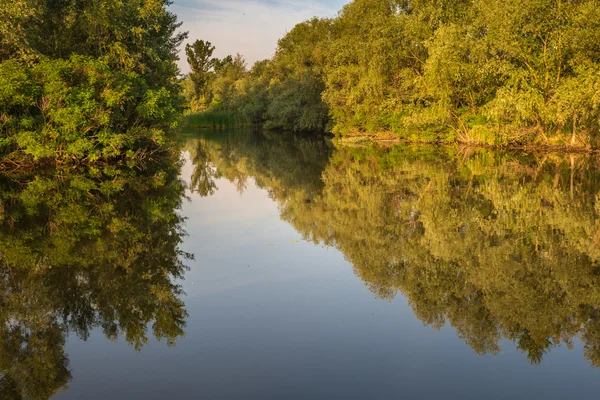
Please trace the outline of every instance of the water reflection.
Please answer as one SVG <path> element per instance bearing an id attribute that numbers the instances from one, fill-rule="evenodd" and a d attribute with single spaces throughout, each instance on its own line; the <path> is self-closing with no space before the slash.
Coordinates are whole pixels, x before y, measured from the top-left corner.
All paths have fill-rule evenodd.
<path id="1" fill-rule="evenodd" d="M 63 350 L 67 334 L 71 332 L 84 339 L 96 328 L 101 329 L 108 339 L 115 340 L 121 336 L 136 349 L 140 349 L 148 340 L 150 334 L 171 344 L 184 333 L 186 311 L 180 298 L 181 290 L 175 280 L 182 277 L 185 271 L 184 260 L 189 256 L 179 251 L 182 235 L 182 219 L 177 212 L 184 192 L 184 187 L 178 177 L 179 168 L 177 157 L 158 164 L 150 163 L 143 168 L 111 167 L 80 169 L 61 169 L 40 173 L 27 173 L 0 177 L 0 399 L 45 399 L 66 388 L 71 378 L 68 357 Z"/>
<path id="2" fill-rule="evenodd" d="M 547 352 L 561 344 L 571 347 L 576 338 L 582 339 L 586 358 L 596 367 L 600 366 L 600 179 L 600 159 L 585 155 L 535 154 L 426 146 L 339 147 L 334 150 L 328 143 L 311 138 L 283 137 L 266 138 L 257 134 L 217 134 L 186 142 L 188 149 L 198 149 L 195 176 L 202 177 L 200 188 L 213 187 L 205 182 L 216 175 L 234 181 L 241 192 L 250 176 L 279 203 L 281 217 L 295 227 L 307 240 L 335 247 L 354 265 L 356 273 L 377 296 L 390 300 L 399 292 L 407 297 L 416 316 L 424 323 L 436 329 L 447 323 L 479 354 L 498 354 L 500 339 L 509 339 L 534 363 L 540 363 Z"/>

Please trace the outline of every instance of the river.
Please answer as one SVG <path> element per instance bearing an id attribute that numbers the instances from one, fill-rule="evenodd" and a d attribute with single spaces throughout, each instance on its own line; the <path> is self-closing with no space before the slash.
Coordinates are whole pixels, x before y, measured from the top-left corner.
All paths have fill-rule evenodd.
<path id="1" fill-rule="evenodd" d="M 2 268 L 1 392 L 6 398 L 107 399 L 279 399 L 382 398 L 531 399 L 598 398 L 600 384 L 600 159 L 584 154 L 560 154 L 401 144 L 392 145 L 338 146 L 314 137 L 245 132 L 205 131 L 178 135 L 181 159 L 131 170 L 111 167 L 0 177 L 3 190 L 0 206 L 0 260 Z"/>

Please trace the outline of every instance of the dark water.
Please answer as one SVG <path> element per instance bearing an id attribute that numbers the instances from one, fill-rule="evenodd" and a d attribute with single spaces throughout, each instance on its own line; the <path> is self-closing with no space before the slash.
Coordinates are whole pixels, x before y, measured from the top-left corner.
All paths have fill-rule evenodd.
<path id="1" fill-rule="evenodd" d="M 0 398 L 113 399 L 327 399 L 331 398 L 596 399 L 600 393 L 600 160 L 587 155 L 535 154 L 427 146 L 341 147 L 306 137 L 219 132 L 181 135 L 179 142 L 185 162 L 179 166 L 177 158 L 132 169 L 126 166 L 59 170 L 43 174 L 23 173 L 0 177 L 0 372 Z"/>

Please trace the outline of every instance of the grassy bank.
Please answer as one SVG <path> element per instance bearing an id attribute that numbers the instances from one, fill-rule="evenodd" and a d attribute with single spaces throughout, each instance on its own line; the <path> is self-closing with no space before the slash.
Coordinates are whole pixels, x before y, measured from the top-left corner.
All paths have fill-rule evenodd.
<path id="1" fill-rule="evenodd" d="M 598 152 L 600 145 L 593 135 L 586 132 L 574 135 L 570 132 L 544 132 L 539 128 L 516 128 L 486 125 L 464 126 L 462 130 L 432 125 L 419 129 L 415 128 L 409 129 L 403 128 L 395 130 L 366 132 L 347 132 L 335 135 L 334 143 L 354 145 L 373 143 L 394 143 L 398 142 L 432 144 L 457 145 L 473 147 L 480 147 L 504 149 L 522 149 L 534 151 L 585 152 Z M 181 125 L 182 129 L 233 129 L 253 126 L 233 111 L 203 111 L 186 115 Z M 275 129 L 273 133 L 280 133 L 287 130 Z"/>
<path id="2" fill-rule="evenodd" d="M 521 149 L 541 151 L 579 152 L 599 152 L 598 143 L 590 138 L 594 136 L 574 135 L 569 132 L 565 133 L 543 134 L 539 130 L 531 129 L 527 130 L 523 129 L 518 130 L 500 129 L 492 131 L 488 129 L 472 129 L 460 131 L 433 129 L 424 133 L 407 131 L 401 132 L 378 132 L 374 133 L 360 132 L 348 133 L 335 137 L 334 142 L 341 144 L 386 143 L 404 142 L 411 143 L 431 143 L 448 145 L 455 144 L 465 146 L 482 147 L 504 149 Z"/>

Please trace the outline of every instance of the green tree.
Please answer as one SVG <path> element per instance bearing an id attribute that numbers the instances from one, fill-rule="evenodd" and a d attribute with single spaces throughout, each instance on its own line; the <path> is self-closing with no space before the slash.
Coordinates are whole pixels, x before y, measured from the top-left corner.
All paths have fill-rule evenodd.
<path id="1" fill-rule="evenodd" d="M 238 53 L 231 61 L 226 58 L 219 65 L 218 71 L 212 83 L 212 101 L 209 107 L 213 110 L 220 110 L 231 111 L 238 110 L 240 107 L 238 92 L 238 87 L 240 82 L 244 77 L 247 72 L 247 67 L 244 58 Z"/>
<path id="2" fill-rule="evenodd" d="M 279 41 L 277 51 L 269 67 L 270 83 L 268 89 L 268 96 L 269 102 L 265 112 L 265 127 L 271 129 L 281 129 L 295 131 L 323 131 L 328 121 L 328 110 L 321 98 L 321 94 L 325 88 L 323 77 L 323 69 L 327 55 L 326 47 L 331 25 L 331 20 L 314 18 L 313 19 L 297 25 L 284 37 Z"/>
<path id="3" fill-rule="evenodd" d="M 501 146 L 514 145 L 572 146 L 589 149 L 597 149 L 600 124 L 600 108 L 597 96 L 600 79 L 599 53 L 600 11 L 596 0 L 566 1 L 545 0 L 475 1 L 451 0 L 354 0 L 343 7 L 334 19 L 313 19 L 299 24 L 280 40 L 274 57 L 236 85 L 238 99 L 227 108 L 238 112 L 252 123 L 272 129 L 300 131 L 330 131 L 341 136 L 369 136 L 385 139 L 401 138 L 416 141 L 460 142 Z"/>
<path id="4" fill-rule="evenodd" d="M 209 75 L 215 64 L 215 60 L 212 57 L 215 48 L 209 41 L 197 40 L 194 43 L 186 45 L 185 50 L 187 57 L 187 61 L 191 70 L 189 76 L 194 85 L 196 96 L 199 97 L 205 94 L 206 88 L 209 81 Z"/>
<path id="5" fill-rule="evenodd" d="M 165 130 L 176 123 L 181 110 L 177 65 L 177 48 L 187 34 L 177 32 L 180 25 L 173 14 L 166 9 L 170 1 L 103 1 L 5 0 L 1 11 L 0 32 L 1 47 L 0 64 L 0 82 L 4 88 L 0 102 L 0 152 L 13 160 L 32 160 L 53 159 L 63 162 L 91 162 L 120 159 L 134 160 L 142 153 L 160 149 L 165 143 Z"/>
<path id="6" fill-rule="evenodd" d="M 26 27 L 29 24 L 38 24 L 40 15 L 37 2 L 33 1 L 13 0 L 1 0 L 0 5 L 0 61 L 4 61 L 12 58 L 17 58 L 26 61 L 33 61 L 35 54 L 30 43 L 31 38 L 28 34 Z"/>
<path id="7" fill-rule="evenodd" d="M 222 59 L 214 58 L 213 61 L 213 67 L 216 74 L 219 74 L 224 68 L 226 66 L 233 63 L 234 61 L 233 57 L 229 54 L 228 56 Z"/>

